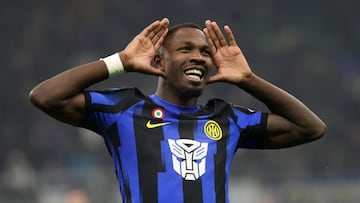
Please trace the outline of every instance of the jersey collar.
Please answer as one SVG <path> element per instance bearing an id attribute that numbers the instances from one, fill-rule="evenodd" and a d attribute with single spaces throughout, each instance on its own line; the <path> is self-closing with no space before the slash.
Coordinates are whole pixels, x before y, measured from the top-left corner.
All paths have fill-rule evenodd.
<path id="1" fill-rule="evenodd" d="M 153 94 L 149 96 L 150 99 L 161 106 L 162 106 L 168 110 L 172 110 L 177 111 L 183 113 L 193 113 L 197 112 L 200 108 L 200 105 L 186 106 L 179 105 L 171 103 L 161 98 L 154 94 Z"/>

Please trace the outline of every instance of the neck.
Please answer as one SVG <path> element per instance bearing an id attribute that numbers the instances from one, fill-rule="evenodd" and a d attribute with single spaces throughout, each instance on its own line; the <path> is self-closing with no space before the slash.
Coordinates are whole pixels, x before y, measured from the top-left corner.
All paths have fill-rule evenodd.
<path id="1" fill-rule="evenodd" d="M 191 96 L 191 94 L 186 94 L 186 92 L 182 92 L 176 91 L 172 89 L 167 88 L 163 86 L 158 85 L 158 87 L 155 93 L 158 97 L 162 98 L 162 99 L 174 104 L 184 106 L 192 106 L 197 104 L 199 97 L 200 96 Z"/>

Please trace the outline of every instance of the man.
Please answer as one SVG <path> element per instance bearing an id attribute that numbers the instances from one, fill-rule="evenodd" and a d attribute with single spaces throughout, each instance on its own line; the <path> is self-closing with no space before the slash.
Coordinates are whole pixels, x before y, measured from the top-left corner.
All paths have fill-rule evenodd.
<path id="1" fill-rule="evenodd" d="M 43 82 L 34 88 L 30 94 L 31 102 L 47 114 L 63 122 L 92 130 L 102 135 L 113 159 L 116 173 L 124 202 L 229 202 L 228 195 L 229 173 L 232 158 L 238 148 L 271 149 L 295 146 L 315 140 L 324 135 L 326 126 L 317 116 L 302 103 L 294 97 L 256 75 L 250 68 L 237 43 L 229 26 L 224 26 L 225 37 L 217 24 L 209 20 L 205 21 L 205 26 L 203 30 L 193 24 L 183 24 L 168 30 L 169 20 L 165 18 L 160 21 L 156 21 L 147 27 L 131 41 L 125 49 L 113 55 L 97 61 L 75 67 Z M 204 106 L 196 104 L 206 84 L 220 81 L 235 85 L 252 95 L 267 105 L 271 113 L 253 111 L 230 104 L 220 99 L 211 100 Z M 115 89 L 100 91 L 85 91 L 86 87 L 125 71 L 145 73 L 160 76 L 155 94 L 146 97 L 137 88 Z M 212 65 L 217 68 L 215 75 L 210 75 Z"/>

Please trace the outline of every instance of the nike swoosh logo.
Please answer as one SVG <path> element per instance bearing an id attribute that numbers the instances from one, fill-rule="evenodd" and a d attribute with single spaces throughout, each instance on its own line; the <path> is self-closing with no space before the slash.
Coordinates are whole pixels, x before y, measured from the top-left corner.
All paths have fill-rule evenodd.
<path id="1" fill-rule="evenodd" d="M 169 122 L 155 123 L 151 123 L 150 120 L 146 123 L 146 127 L 150 129 L 160 127 L 166 125 L 171 123 Z"/>

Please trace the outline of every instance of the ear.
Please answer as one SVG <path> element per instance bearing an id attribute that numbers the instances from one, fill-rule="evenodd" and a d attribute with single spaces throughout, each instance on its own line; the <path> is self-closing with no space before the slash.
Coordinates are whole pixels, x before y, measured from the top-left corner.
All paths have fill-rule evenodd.
<path id="1" fill-rule="evenodd" d="M 153 60 L 154 65 L 157 66 L 157 65 L 160 61 L 160 57 L 158 52 L 154 57 Z"/>
<path id="2" fill-rule="evenodd" d="M 156 68 L 163 69 L 163 63 L 162 59 L 160 55 L 160 53 L 158 53 L 154 56 L 153 61 L 153 63 Z"/>

